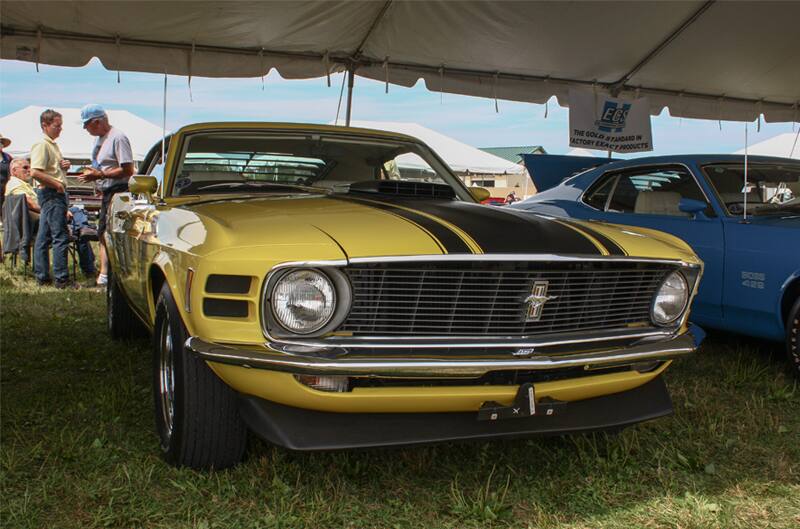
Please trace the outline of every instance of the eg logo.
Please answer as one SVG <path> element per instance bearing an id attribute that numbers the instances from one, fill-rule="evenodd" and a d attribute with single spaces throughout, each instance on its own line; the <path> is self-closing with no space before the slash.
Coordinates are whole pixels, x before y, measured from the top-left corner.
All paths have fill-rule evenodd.
<path id="1" fill-rule="evenodd" d="M 606 101 L 603 108 L 602 117 L 595 123 L 602 132 L 613 132 L 617 133 L 622 132 L 625 126 L 627 116 L 631 106 L 629 102 L 621 105 L 619 103 L 611 101 Z"/>

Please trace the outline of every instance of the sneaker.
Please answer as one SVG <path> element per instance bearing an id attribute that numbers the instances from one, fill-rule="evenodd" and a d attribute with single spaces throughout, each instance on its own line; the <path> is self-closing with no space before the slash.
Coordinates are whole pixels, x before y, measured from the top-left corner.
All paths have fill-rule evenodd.
<path id="1" fill-rule="evenodd" d="M 43 280 L 37 278 L 36 281 L 37 285 L 41 287 L 44 286 L 48 286 L 52 284 L 52 280 L 48 278 Z"/>
<path id="2" fill-rule="evenodd" d="M 99 274 L 96 281 L 96 285 L 99 286 L 106 286 L 108 283 L 108 276 L 105 274 L 100 273 L 102 274 Z"/>

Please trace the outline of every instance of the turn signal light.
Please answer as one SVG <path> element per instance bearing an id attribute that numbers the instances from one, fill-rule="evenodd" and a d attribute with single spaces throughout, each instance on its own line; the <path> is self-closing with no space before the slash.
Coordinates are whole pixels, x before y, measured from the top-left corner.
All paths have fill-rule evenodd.
<path id="1" fill-rule="evenodd" d="M 349 388 L 349 378 L 345 376 L 327 376 L 305 375 L 295 375 L 295 378 L 301 383 L 313 389 L 322 391 L 333 392 L 347 392 Z"/>

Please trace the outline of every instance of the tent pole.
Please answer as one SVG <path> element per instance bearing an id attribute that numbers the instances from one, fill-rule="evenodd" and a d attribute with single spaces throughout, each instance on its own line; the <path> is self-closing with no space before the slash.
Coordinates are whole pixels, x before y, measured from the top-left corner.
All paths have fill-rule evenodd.
<path id="1" fill-rule="evenodd" d="M 347 96 L 346 117 L 346 122 L 345 126 L 350 126 L 351 118 L 352 104 L 352 100 L 354 81 L 354 66 L 351 65 L 348 69 L 347 73 L 348 79 L 348 92 Z"/>

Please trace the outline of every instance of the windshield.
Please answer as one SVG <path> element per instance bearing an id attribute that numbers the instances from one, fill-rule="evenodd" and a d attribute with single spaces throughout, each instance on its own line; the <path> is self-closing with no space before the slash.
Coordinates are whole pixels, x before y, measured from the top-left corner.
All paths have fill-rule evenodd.
<path id="1" fill-rule="evenodd" d="M 745 194 L 747 215 L 758 215 L 782 213 L 788 210 L 800 211 L 800 164 L 774 164 L 756 163 L 748 164 L 747 188 L 744 184 L 744 163 L 733 163 L 731 164 L 717 164 L 704 166 L 703 169 L 722 202 L 730 215 L 742 215 L 745 209 Z"/>
<path id="2" fill-rule="evenodd" d="M 363 138 L 341 134 L 320 133 L 296 134 L 261 134 L 238 131 L 229 133 L 221 132 L 193 134 L 187 138 L 172 188 L 172 196 L 229 193 L 282 193 L 310 187 L 336 193 L 344 193 L 365 188 L 364 182 L 376 183 L 387 180 L 434 184 L 453 188 L 456 194 L 463 197 L 466 193 L 456 178 L 423 145 L 403 141 Z"/>

